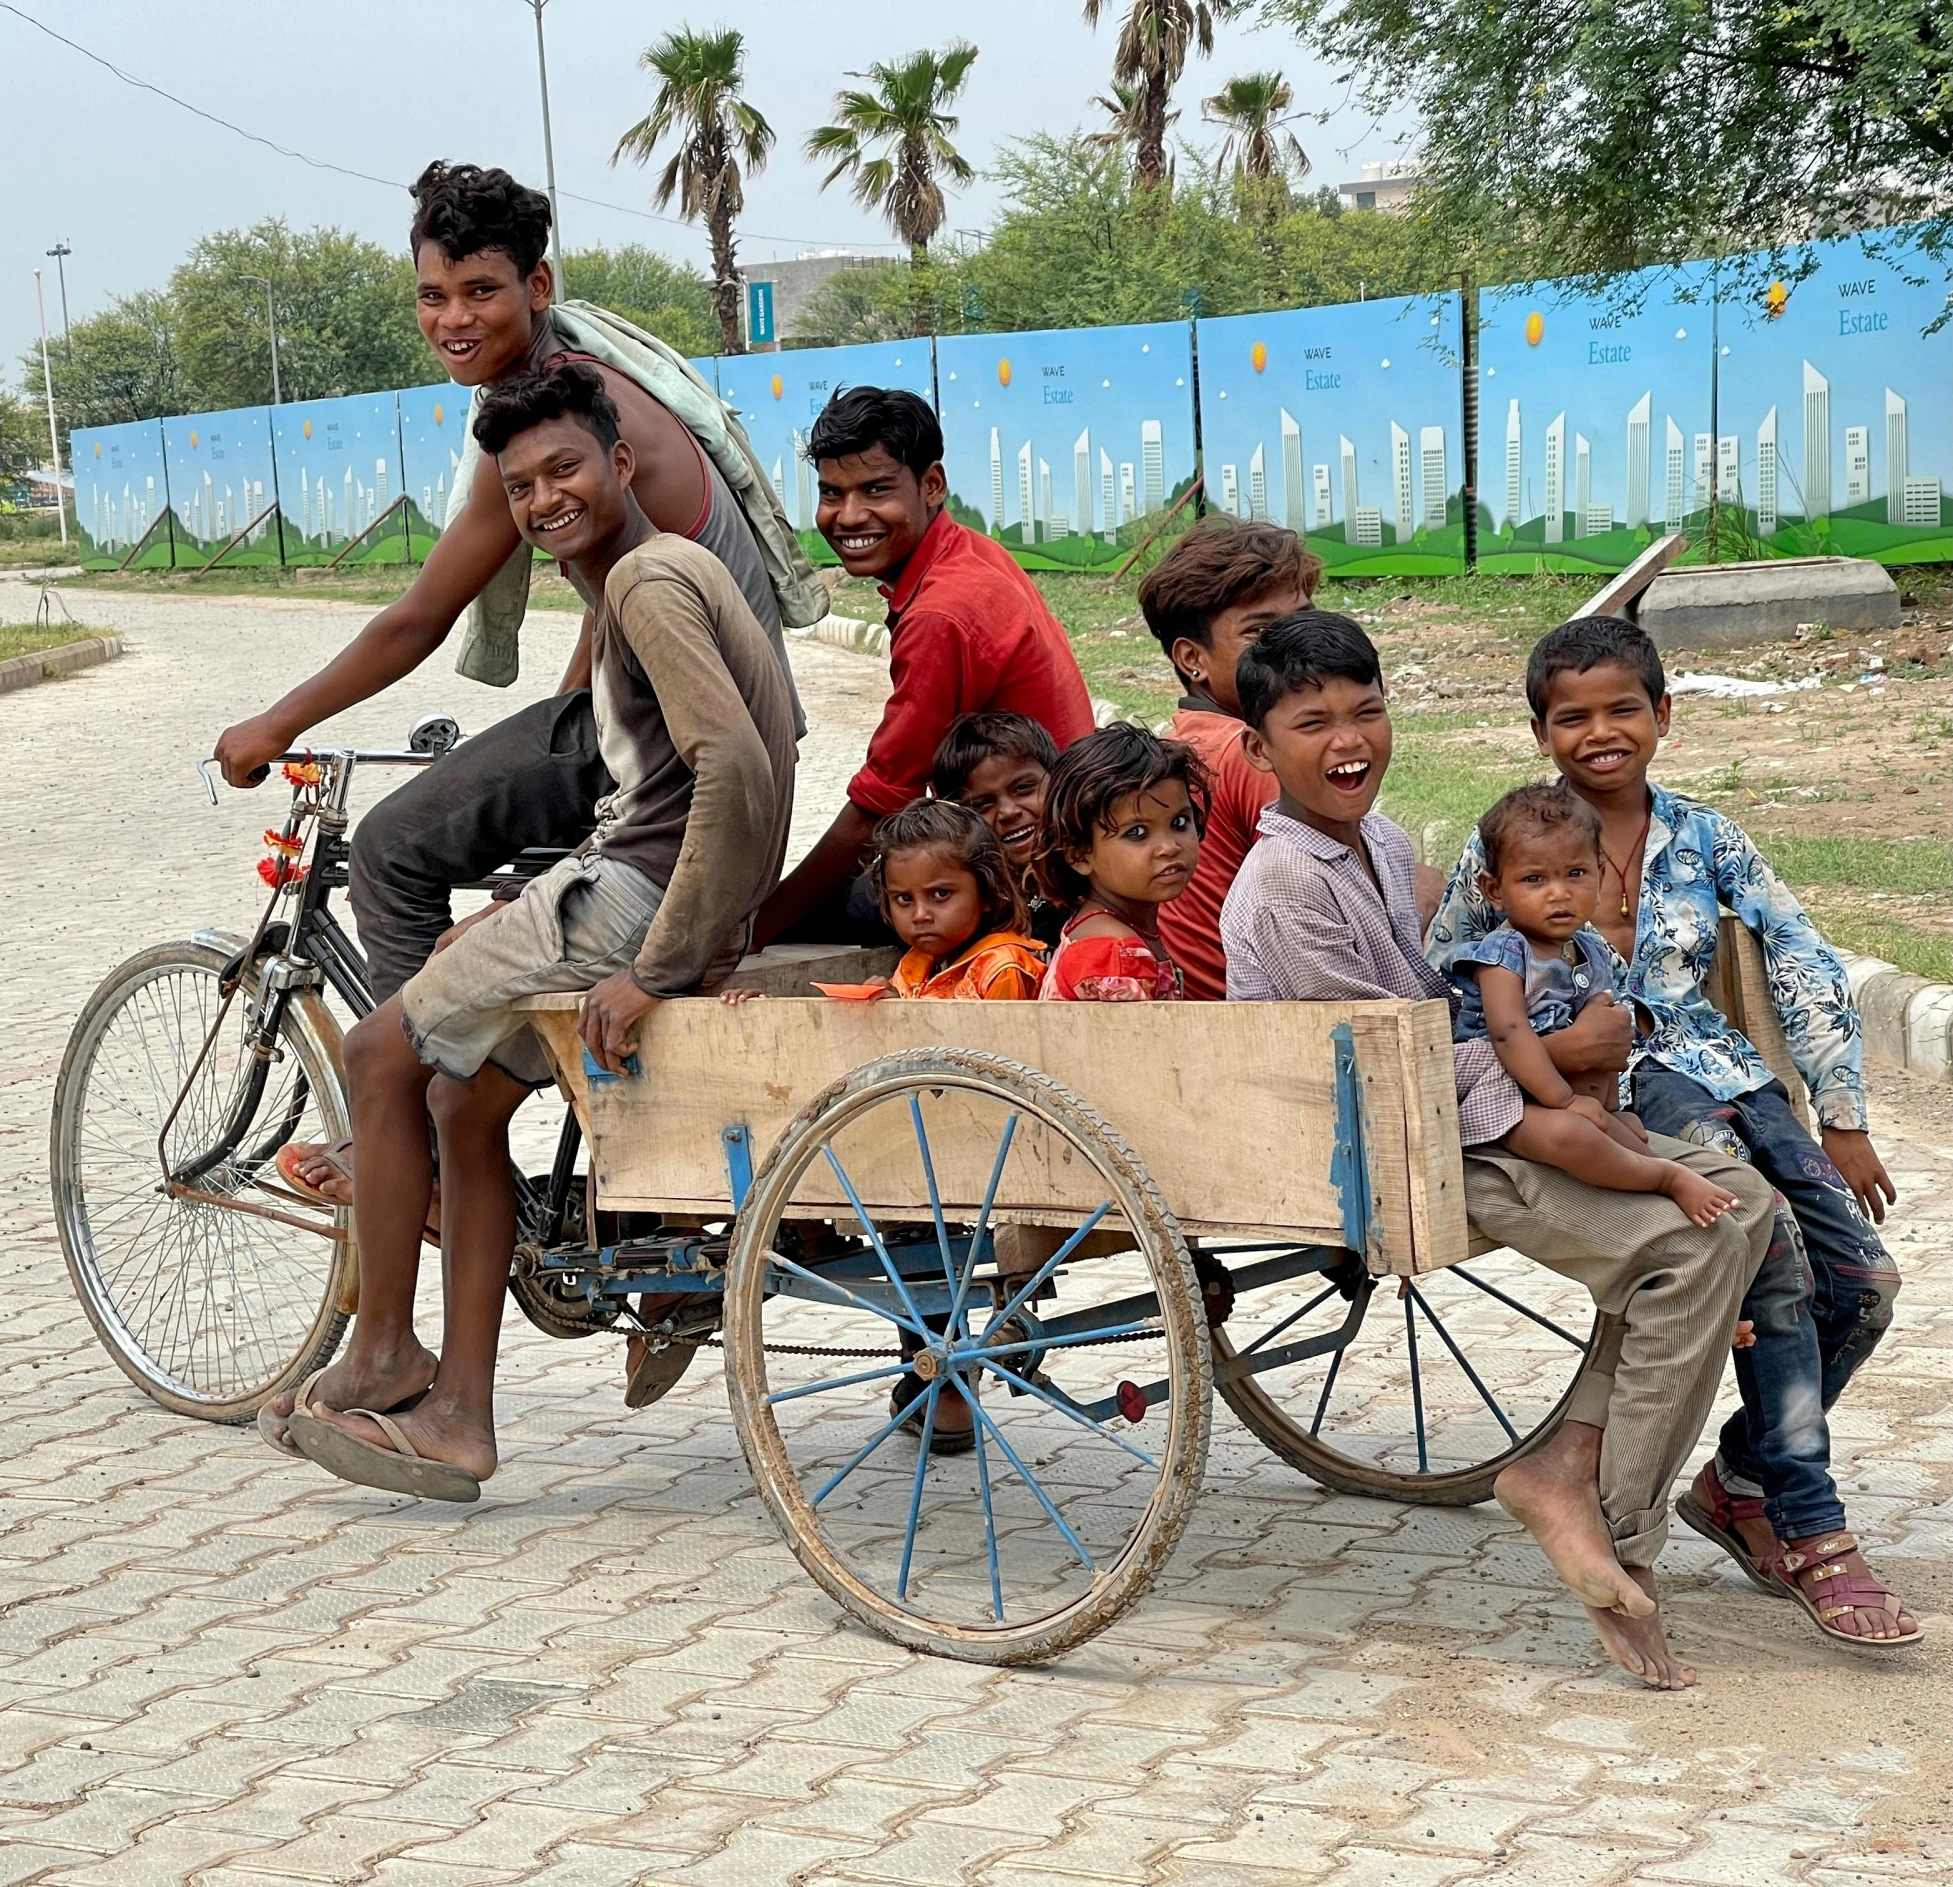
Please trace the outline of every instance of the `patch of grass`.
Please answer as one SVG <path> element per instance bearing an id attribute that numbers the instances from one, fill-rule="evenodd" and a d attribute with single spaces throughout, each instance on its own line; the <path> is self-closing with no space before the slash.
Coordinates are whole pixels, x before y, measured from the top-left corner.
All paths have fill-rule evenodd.
<path id="1" fill-rule="evenodd" d="M 50 626 L 31 624 L 0 624 L 0 662 L 87 640 L 101 632 L 86 626 L 64 621 Z"/>
<path id="2" fill-rule="evenodd" d="M 1412 596 L 1422 603 L 1454 606 L 1458 620 L 1495 628 L 1525 647 L 1568 618 L 1596 587 L 1592 573 L 1544 573 L 1522 576 L 1479 574 L 1446 577 L 1346 579 L 1327 579 L 1315 598 L 1319 606 L 1358 616 L 1376 612 L 1395 597 Z M 1415 619 L 1391 626 L 1396 632 L 1415 629 Z"/>
<path id="3" fill-rule="evenodd" d="M 1953 881 L 1953 842 L 1932 840 L 1880 841 L 1841 837 L 1761 836 L 1756 842 L 1773 867 L 1792 885 L 1817 885 L 1925 896 L 1943 896 Z"/>
<path id="4" fill-rule="evenodd" d="M 1900 969 L 1936 982 L 1953 983 L 1953 937 L 1898 920 L 1867 912 L 1863 907 L 1820 888 L 1814 889 L 1808 899 L 1811 914 L 1829 942 L 1840 948 L 1890 962 Z"/>

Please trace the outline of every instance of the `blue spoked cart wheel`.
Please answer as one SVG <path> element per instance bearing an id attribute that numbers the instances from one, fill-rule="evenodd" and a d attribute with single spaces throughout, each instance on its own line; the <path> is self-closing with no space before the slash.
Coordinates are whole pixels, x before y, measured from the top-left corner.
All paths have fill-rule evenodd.
<path id="1" fill-rule="evenodd" d="M 726 1278 L 724 1339 L 733 1419 L 758 1489 L 802 1565 L 842 1607 L 886 1637 L 917 1650 L 982 1662 L 1023 1663 L 1053 1656 L 1099 1633 L 1140 1596 L 1172 1551 L 1199 1490 L 1209 1436 L 1211 1372 L 1206 1318 L 1185 1241 L 1155 1186 L 1114 1129 L 1062 1085 L 1001 1056 L 934 1047 L 881 1057 L 824 1090 L 788 1127 L 755 1176 L 737 1220 Z"/>

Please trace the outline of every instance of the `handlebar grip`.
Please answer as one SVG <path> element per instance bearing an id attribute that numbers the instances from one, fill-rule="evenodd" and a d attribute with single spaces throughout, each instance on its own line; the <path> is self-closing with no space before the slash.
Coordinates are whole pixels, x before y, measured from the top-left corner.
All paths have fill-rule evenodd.
<path id="1" fill-rule="evenodd" d="M 248 784 L 255 786 L 262 784 L 268 779 L 270 772 L 269 764 L 259 766 L 251 771 L 247 777 Z"/>

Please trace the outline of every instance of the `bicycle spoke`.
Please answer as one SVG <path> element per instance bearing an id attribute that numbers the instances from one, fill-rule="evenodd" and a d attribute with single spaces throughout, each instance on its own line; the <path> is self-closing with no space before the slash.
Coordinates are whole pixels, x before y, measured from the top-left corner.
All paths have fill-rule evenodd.
<path id="1" fill-rule="evenodd" d="M 1554 1321 L 1533 1310 L 1518 1300 L 1478 1277 L 1461 1264 L 1447 1267 L 1449 1275 L 1458 1277 L 1517 1313 L 1560 1337 L 1569 1344 L 1584 1352 L 1588 1347 L 1588 1339 L 1576 1336 Z"/>
<path id="2" fill-rule="evenodd" d="M 1408 1347 L 1419 1474 L 1428 1473 L 1428 1454 L 1422 1382 L 1417 1345 L 1413 1303 L 1407 1294 L 1404 1301 L 1406 1338 Z"/>
<path id="3" fill-rule="evenodd" d="M 920 1096 L 912 1094 L 910 1098 L 910 1112 L 923 1170 L 932 1217 L 937 1235 L 944 1269 L 945 1286 L 953 1292 L 956 1284 L 956 1266 L 951 1252 L 949 1236 L 921 1110 Z"/>
<path id="4" fill-rule="evenodd" d="M 925 1393 L 922 1431 L 912 1486 L 903 1549 L 897 1579 L 897 1597 L 906 1601 L 927 1467 L 929 1460 L 941 1387 L 940 1382 L 931 1382 Z"/>
<path id="5" fill-rule="evenodd" d="M 885 1274 L 897 1293 L 918 1330 L 923 1327 L 924 1321 L 897 1267 L 892 1261 L 877 1227 L 861 1202 L 852 1182 L 841 1165 L 830 1144 L 821 1150 L 842 1187 L 865 1235 L 869 1239 Z"/>
<path id="6" fill-rule="evenodd" d="M 1084 1222 L 1038 1269 L 1024 1285 L 1012 1296 L 991 1321 L 996 1324 L 1005 1321 L 1033 1295 L 1056 1271 L 1111 1210 L 1112 1202 L 1105 1199 Z"/>
<path id="7" fill-rule="evenodd" d="M 1317 1308 L 1330 1297 L 1337 1294 L 1338 1287 L 1331 1284 L 1252 1343 L 1240 1354 L 1244 1357 L 1256 1354 Z"/>
<path id="8" fill-rule="evenodd" d="M 987 1463 L 986 1444 L 981 1423 L 976 1422 L 973 1413 L 972 1425 L 980 1494 L 985 1522 L 985 1534 L 994 1621 L 1000 1625 L 1004 1622 L 1005 1612 L 1001 1583 L 999 1551 L 995 1515 Z M 974 1409 L 975 1394 L 958 1376 L 952 1379 L 966 1404 Z"/>
<path id="9" fill-rule="evenodd" d="M 764 1400 L 770 1406 L 909 1373 L 907 1363 L 897 1363 L 877 1369 L 855 1373 L 841 1377 L 824 1379 L 794 1388 L 769 1393 Z"/>
<path id="10" fill-rule="evenodd" d="M 999 1449 L 1087 1570 L 1096 1570 L 1096 1563 L 1035 1478 L 1026 1467 L 977 1397 L 972 1403 L 976 1423 L 986 1428 Z"/>
<path id="11" fill-rule="evenodd" d="M 985 1357 L 980 1359 L 991 1372 L 1019 1391 L 1034 1396 L 1081 1427 L 1120 1448 L 1148 1467 L 1158 1466 L 1153 1458 L 1091 1417 L 1071 1399 L 1000 1366 Z"/>
<path id="12" fill-rule="evenodd" d="M 1500 1405 L 1490 1393 L 1455 1341 L 1414 1283 L 1409 1290 L 1410 1301 L 1420 1309 L 1486 1406 L 1497 1420 L 1511 1442 L 1516 1445 L 1521 1438 Z"/>
<path id="13" fill-rule="evenodd" d="M 947 1327 L 952 1334 L 961 1333 L 965 1327 L 965 1317 L 970 1287 L 988 1229 L 990 1216 L 1016 1129 L 1019 1116 L 1013 1111 L 1006 1118 L 952 1304 Z"/>

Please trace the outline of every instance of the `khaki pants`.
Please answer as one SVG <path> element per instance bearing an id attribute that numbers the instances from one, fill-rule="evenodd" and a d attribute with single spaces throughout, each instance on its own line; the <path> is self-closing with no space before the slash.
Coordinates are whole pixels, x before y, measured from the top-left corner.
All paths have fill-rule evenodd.
<path id="1" fill-rule="evenodd" d="M 1604 1428 L 1599 1497 L 1622 1565 L 1652 1567 L 1666 1538 L 1669 1490 L 1704 1427 L 1716 1396 L 1741 1301 L 1770 1247 L 1775 1191 L 1757 1171 L 1716 1151 L 1655 1135 L 1648 1151 L 1686 1165 L 1736 1195 L 1741 1204 L 1709 1228 L 1696 1227 L 1666 1196 L 1597 1190 L 1556 1169 L 1524 1161 L 1492 1144 L 1465 1150 L 1466 1209 L 1480 1232 L 1586 1287 L 1602 1315 L 1594 1361 L 1568 1415 Z"/>

